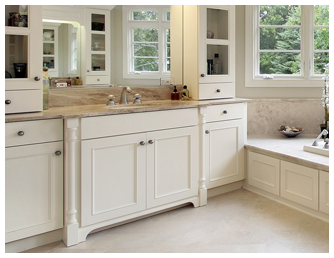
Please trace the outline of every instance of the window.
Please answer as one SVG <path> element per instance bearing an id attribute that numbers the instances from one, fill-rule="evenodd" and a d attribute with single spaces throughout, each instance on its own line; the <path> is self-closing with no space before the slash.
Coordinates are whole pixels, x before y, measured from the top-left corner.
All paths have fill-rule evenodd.
<path id="1" fill-rule="evenodd" d="M 329 63 L 329 5 L 304 6 L 298 5 L 262 5 L 258 6 L 246 6 L 246 87 L 322 87 L 321 80 L 325 64 Z"/>
<path id="2" fill-rule="evenodd" d="M 123 6 L 123 78 L 156 79 L 170 74 L 170 24 L 169 19 L 170 15 L 169 6 Z"/>

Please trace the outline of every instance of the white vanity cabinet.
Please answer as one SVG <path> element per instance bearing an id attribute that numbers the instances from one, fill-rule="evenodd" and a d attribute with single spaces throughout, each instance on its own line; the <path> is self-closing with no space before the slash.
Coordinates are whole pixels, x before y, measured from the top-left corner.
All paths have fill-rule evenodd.
<path id="1" fill-rule="evenodd" d="M 84 77 L 84 84 L 110 84 L 110 10 L 104 10 L 85 8 L 85 38 L 86 40 L 85 45 L 86 61 L 85 63 L 86 67 Z"/>
<path id="2" fill-rule="evenodd" d="M 207 107 L 204 142 L 204 157 L 206 185 L 208 189 L 239 181 L 244 179 L 244 153 L 245 131 L 244 113 L 245 103 L 236 103 L 238 104 L 215 105 Z"/>
<path id="3" fill-rule="evenodd" d="M 5 123 L 6 135 L 6 145 L 5 152 L 6 156 L 5 165 L 5 178 L 6 190 L 5 197 L 6 205 L 5 209 L 6 221 L 6 243 L 58 229 L 63 227 L 63 123 L 62 119 L 45 120 Z"/>
<path id="4" fill-rule="evenodd" d="M 329 172 L 323 171 L 319 171 L 319 210 L 327 214 L 329 214 Z"/>
<path id="5" fill-rule="evenodd" d="M 184 6 L 184 45 L 186 46 L 184 49 L 184 84 L 188 85 L 192 98 L 199 100 L 208 99 L 231 98 L 235 97 L 235 6 L 223 6 L 219 5 L 211 6 L 190 6 Z"/>
<path id="6" fill-rule="evenodd" d="M 86 226 L 120 217 L 189 198 L 198 195 L 198 124 L 197 109 L 183 109 L 177 110 L 152 112 L 85 118 L 81 122 L 81 133 L 82 137 L 81 148 L 81 226 Z"/>
<path id="7" fill-rule="evenodd" d="M 5 69 L 6 73 L 5 80 L 5 114 L 28 112 L 42 111 L 42 49 L 42 6 L 34 5 L 23 6 L 17 5 L 5 5 Z"/>

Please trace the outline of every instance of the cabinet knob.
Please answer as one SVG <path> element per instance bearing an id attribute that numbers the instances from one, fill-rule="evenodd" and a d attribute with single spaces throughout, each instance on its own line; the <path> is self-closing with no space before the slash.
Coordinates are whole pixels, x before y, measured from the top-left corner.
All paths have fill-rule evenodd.
<path id="1" fill-rule="evenodd" d="M 209 130 L 205 130 L 205 134 L 209 134 L 211 132 Z"/>
<path id="2" fill-rule="evenodd" d="M 5 104 L 9 105 L 10 103 L 11 105 L 11 100 L 7 99 L 9 100 L 5 100 Z"/>
<path id="3" fill-rule="evenodd" d="M 18 134 L 19 136 L 23 136 L 24 135 L 24 131 L 19 131 Z"/>
<path id="4" fill-rule="evenodd" d="M 229 112 L 226 110 L 224 110 L 223 113 L 226 114 Z"/>
<path id="5" fill-rule="evenodd" d="M 153 144 L 154 142 L 154 140 L 149 140 L 148 142 L 149 144 Z"/>
<path id="6" fill-rule="evenodd" d="M 36 81 L 40 81 L 40 77 L 39 76 L 35 76 L 37 77 L 34 77 L 35 82 Z"/>
<path id="7" fill-rule="evenodd" d="M 87 70 L 87 72 L 90 72 L 90 70 Z"/>
<path id="8" fill-rule="evenodd" d="M 222 91 L 219 89 L 215 90 L 219 93 Z"/>
<path id="9" fill-rule="evenodd" d="M 97 79 L 97 81 L 100 81 L 100 79 Z"/>
<path id="10" fill-rule="evenodd" d="M 205 77 L 205 74 L 202 74 L 199 76 L 204 77 Z"/>
<path id="11" fill-rule="evenodd" d="M 57 150 L 55 153 L 55 155 L 60 156 L 61 155 L 61 151 Z"/>
<path id="12" fill-rule="evenodd" d="M 145 145 L 145 141 L 141 141 L 140 144 L 140 145 L 144 146 L 142 145 Z"/>

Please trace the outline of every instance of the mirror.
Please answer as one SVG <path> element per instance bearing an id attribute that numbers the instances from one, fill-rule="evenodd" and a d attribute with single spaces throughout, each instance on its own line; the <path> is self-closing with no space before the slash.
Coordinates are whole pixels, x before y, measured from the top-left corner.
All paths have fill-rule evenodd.
<path id="1" fill-rule="evenodd" d="M 80 57 L 79 44 L 80 25 L 76 22 L 55 21 L 43 19 L 43 67 L 48 67 L 51 77 L 75 77 L 80 76 Z"/>
<path id="2" fill-rule="evenodd" d="M 84 77 L 86 72 L 84 68 L 86 64 L 79 61 L 85 59 L 84 40 L 85 31 L 84 8 L 93 8 L 93 6 L 43 6 L 43 25 L 46 29 L 45 33 L 46 38 L 51 37 L 47 26 L 56 26 L 58 29 L 58 48 L 56 56 L 56 50 L 52 50 L 52 44 L 46 44 L 46 51 L 43 50 L 43 64 L 54 68 L 49 70 L 52 77 Z M 118 86 L 127 85 L 132 87 L 141 86 L 160 86 L 160 78 L 152 79 L 142 79 L 138 78 L 132 79 L 125 79 L 123 75 L 123 64 L 124 60 L 123 53 L 123 31 L 122 6 L 103 6 L 110 11 L 110 57 L 111 62 L 110 67 L 110 83 Z M 163 77 L 173 77 L 176 85 L 182 85 L 182 12 L 182 5 L 178 6 L 170 6 L 170 22 L 171 34 L 170 38 L 171 52 L 171 74 Z M 75 67 L 73 62 L 75 54 L 70 51 L 69 42 L 74 39 L 68 34 L 76 28 L 76 39 L 77 49 L 76 53 L 77 65 L 75 73 L 71 67 Z M 56 57 L 58 54 L 58 63 Z"/>

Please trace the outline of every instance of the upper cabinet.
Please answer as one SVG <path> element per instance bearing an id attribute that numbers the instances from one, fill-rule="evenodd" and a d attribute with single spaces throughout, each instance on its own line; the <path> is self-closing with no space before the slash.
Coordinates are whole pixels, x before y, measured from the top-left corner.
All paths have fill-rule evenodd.
<path id="1" fill-rule="evenodd" d="M 110 84 L 110 11 L 106 10 L 89 9 L 85 9 L 86 50 L 86 63 L 85 84 Z"/>
<path id="2" fill-rule="evenodd" d="M 42 111 L 42 61 L 42 6 L 32 5 L 33 6 L 21 5 L 5 5 L 5 87 L 6 91 L 5 108 L 6 113 L 14 113 L 25 112 Z"/>
<path id="3" fill-rule="evenodd" d="M 231 98 L 235 96 L 235 6 L 184 6 L 184 62 L 184 84 L 188 85 L 192 93 L 192 97 L 199 100 L 206 99 Z"/>

